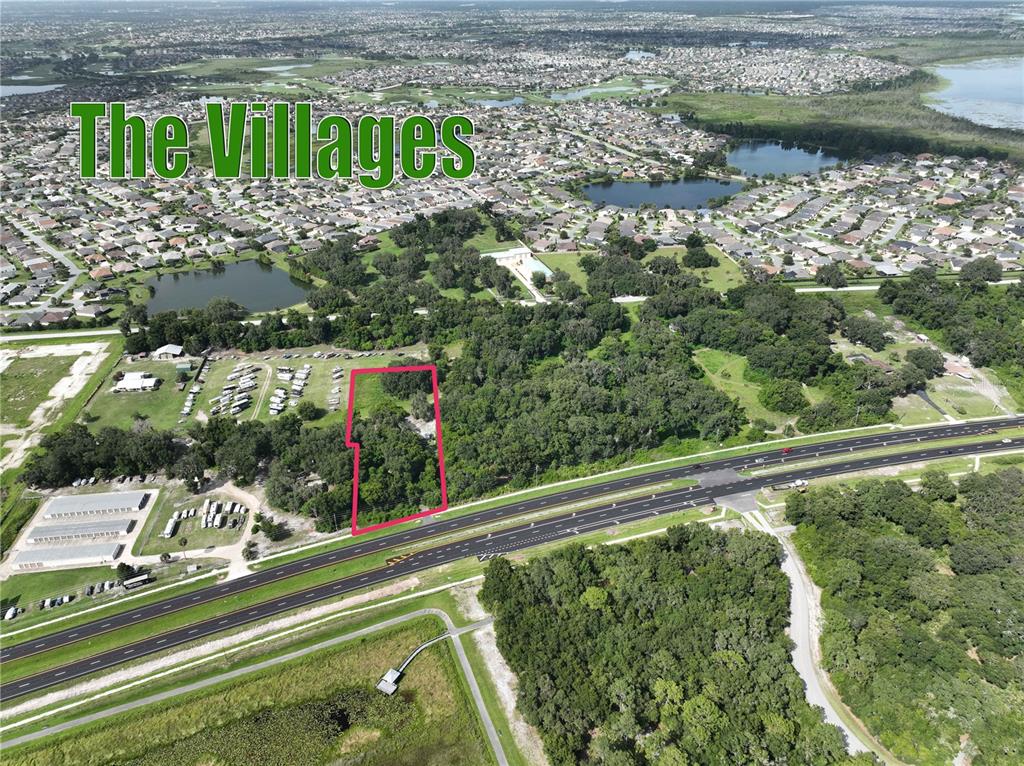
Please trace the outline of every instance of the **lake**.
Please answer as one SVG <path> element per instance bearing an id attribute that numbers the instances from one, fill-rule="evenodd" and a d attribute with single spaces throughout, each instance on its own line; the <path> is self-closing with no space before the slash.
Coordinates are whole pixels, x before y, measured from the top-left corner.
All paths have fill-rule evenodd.
<path id="1" fill-rule="evenodd" d="M 502 108 L 520 105 L 525 102 L 524 97 L 516 96 L 506 99 L 471 99 L 470 103 L 482 106 L 496 108 Z"/>
<path id="2" fill-rule="evenodd" d="M 820 150 L 814 151 L 794 146 L 785 146 L 778 142 L 757 140 L 743 142 L 727 154 L 727 164 L 740 169 L 745 176 L 762 176 L 766 174 L 783 175 L 809 173 L 816 173 L 839 162 L 840 158 Z"/>
<path id="3" fill-rule="evenodd" d="M 252 260 L 246 260 L 225 265 L 223 270 L 198 270 L 154 277 L 146 281 L 146 286 L 152 285 L 157 291 L 147 303 L 149 314 L 187 308 L 204 308 L 212 299 L 220 297 L 228 298 L 244 306 L 251 312 L 259 312 L 291 306 L 304 301 L 311 286 L 292 278 L 286 271 Z"/>
<path id="4" fill-rule="evenodd" d="M 945 87 L 930 94 L 929 105 L 937 110 L 950 115 L 967 119 L 977 124 L 991 127 L 1024 130 L 1024 57 L 988 59 L 937 67 L 934 72 L 947 81 Z"/>
<path id="5" fill-rule="evenodd" d="M 619 93 L 628 93 L 635 89 L 629 86 L 593 86 L 565 92 L 556 92 L 550 93 L 548 97 L 552 100 L 557 101 L 572 101 L 581 100 L 589 96 Z"/>
<path id="6" fill-rule="evenodd" d="M 0 98 L 9 96 L 30 94 L 47 92 L 64 87 L 64 84 L 32 85 L 4 85 L 0 84 Z"/>
<path id="7" fill-rule="evenodd" d="M 742 189 L 742 184 L 735 181 L 723 181 L 706 179 L 687 179 L 664 182 L 635 182 L 613 181 L 602 183 L 589 184 L 583 188 L 583 192 L 593 203 L 632 208 L 637 208 L 644 204 L 652 204 L 658 208 L 664 207 L 694 209 L 706 207 L 708 200 L 737 193 Z"/>

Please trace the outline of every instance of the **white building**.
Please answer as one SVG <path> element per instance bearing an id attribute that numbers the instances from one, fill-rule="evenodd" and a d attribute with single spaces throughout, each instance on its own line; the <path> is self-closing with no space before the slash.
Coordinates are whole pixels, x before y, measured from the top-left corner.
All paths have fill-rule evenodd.
<path id="1" fill-rule="evenodd" d="M 175 344 L 167 344 L 155 350 L 152 354 L 152 358 L 160 360 L 163 359 L 170 359 L 180 357 L 183 353 L 183 347 Z"/>
<path id="2" fill-rule="evenodd" d="M 160 383 L 160 379 L 154 377 L 150 372 L 127 372 L 120 381 L 115 384 L 114 389 L 115 392 L 127 392 L 148 391 L 155 390 Z"/>

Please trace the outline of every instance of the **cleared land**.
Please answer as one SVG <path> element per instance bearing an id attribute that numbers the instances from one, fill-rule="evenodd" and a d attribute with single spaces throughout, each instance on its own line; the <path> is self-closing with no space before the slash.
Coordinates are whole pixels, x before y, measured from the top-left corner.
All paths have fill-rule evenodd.
<path id="1" fill-rule="evenodd" d="M 762 387 L 757 383 L 746 379 L 747 361 L 745 357 L 727 352 L 713 349 L 699 349 L 694 354 L 694 359 L 705 372 L 713 385 L 731 397 L 738 399 L 750 419 L 764 419 L 780 427 L 788 422 L 795 422 L 797 416 L 771 411 L 763 406 L 757 397 Z M 824 398 L 823 393 L 814 388 L 805 386 L 804 395 L 814 404 Z"/>
<path id="2" fill-rule="evenodd" d="M 115 754 L 118 760 L 165 764 L 226 763 L 337 763 L 376 766 L 475 766 L 494 763 L 447 641 L 433 646 L 416 658 L 402 682 L 400 693 L 388 699 L 372 688 L 384 670 L 401 662 L 412 648 L 444 631 L 440 621 L 426 618 L 374 637 L 313 654 L 284 666 L 176 700 L 143 709 L 6 753 L 6 763 L 28 766 L 57 763 L 101 763 Z"/>
<path id="3" fill-rule="evenodd" d="M 537 255 L 537 259 L 553 270 L 560 269 L 568 274 L 573 282 L 574 282 L 587 291 L 588 277 L 579 264 L 581 253 L 543 253 Z"/>
<path id="4" fill-rule="evenodd" d="M 707 251 L 718 259 L 719 265 L 714 267 L 698 269 L 683 267 L 684 272 L 698 276 L 704 285 L 721 293 L 745 283 L 745 278 L 741 269 L 732 259 L 727 256 L 715 245 L 706 245 Z M 672 257 L 681 262 L 682 258 L 686 253 L 686 247 L 667 247 L 658 249 L 645 257 L 645 261 L 657 256 L 663 256 Z"/>
<path id="5" fill-rule="evenodd" d="M 71 356 L 41 356 L 14 358 L 0 374 L 0 421 L 22 427 L 29 426 L 29 417 L 39 404 L 46 400 L 52 387 L 68 374 L 75 358 Z"/>

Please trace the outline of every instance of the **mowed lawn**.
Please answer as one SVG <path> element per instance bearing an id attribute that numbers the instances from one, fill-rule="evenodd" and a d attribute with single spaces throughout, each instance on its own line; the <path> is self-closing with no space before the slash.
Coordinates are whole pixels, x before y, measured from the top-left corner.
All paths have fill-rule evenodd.
<path id="1" fill-rule="evenodd" d="M 684 273 L 692 274 L 700 278 L 704 285 L 721 293 L 745 283 L 745 277 L 739 266 L 716 246 L 709 243 L 706 247 L 707 251 L 719 261 L 719 266 L 698 269 L 683 267 Z M 656 250 L 644 257 L 645 262 L 657 256 L 665 256 L 672 257 L 681 262 L 686 252 L 686 247 L 664 247 Z"/>
<path id="2" fill-rule="evenodd" d="M 108 565 L 64 570 L 35 572 L 14 575 L 3 583 L 3 597 L 0 603 L 4 609 L 15 605 L 25 609 L 36 608 L 40 600 L 66 595 L 80 596 L 81 589 L 88 585 L 117 579 L 115 570 Z M 13 622 L 12 628 L 20 627 L 19 622 Z M 53 614 L 65 614 L 62 610 Z"/>
<path id="3" fill-rule="evenodd" d="M 176 428 L 188 390 L 177 390 L 175 363 L 148 361 L 120 363 L 103 384 L 88 406 L 85 419 L 93 429 L 109 426 L 129 429 L 136 420 L 144 419 L 157 429 Z M 114 392 L 114 373 L 119 372 L 148 372 L 162 380 L 160 387 L 153 391 L 127 392 Z"/>
<path id="4" fill-rule="evenodd" d="M 0 422 L 23 427 L 29 425 L 29 417 L 39 404 L 47 400 L 50 390 L 62 379 L 67 376 L 77 357 L 70 356 L 49 356 L 30 358 L 15 358 L 0 374 Z"/>
<path id="5" fill-rule="evenodd" d="M 444 631 L 440 620 L 423 618 L 360 640 L 329 649 L 189 695 L 159 703 L 4 752 L 8 766 L 66 763 L 132 762 L 179 766 L 201 763 L 246 764 L 359 764 L 363 766 L 488 766 L 495 763 L 448 641 L 427 648 L 409 667 L 395 696 L 387 699 L 372 687 L 386 668 L 397 666 L 414 647 Z"/>
<path id="6" fill-rule="evenodd" d="M 537 255 L 537 259 L 553 270 L 560 269 L 568 274 L 572 280 L 585 290 L 587 290 L 588 282 L 588 277 L 579 264 L 580 258 L 586 253 L 543 253 Z"/>

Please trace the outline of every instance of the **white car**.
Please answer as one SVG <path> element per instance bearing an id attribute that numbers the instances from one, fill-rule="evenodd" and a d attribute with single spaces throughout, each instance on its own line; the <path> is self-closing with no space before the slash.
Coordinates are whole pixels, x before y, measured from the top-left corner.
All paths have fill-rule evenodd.
<path id="1" fill-rule="evenodd" d="M 1000 441 L 1004 444 L 1010 444 L 1014 441 L 1013 440 L 1009 438 L 1004 438 Z"/>

